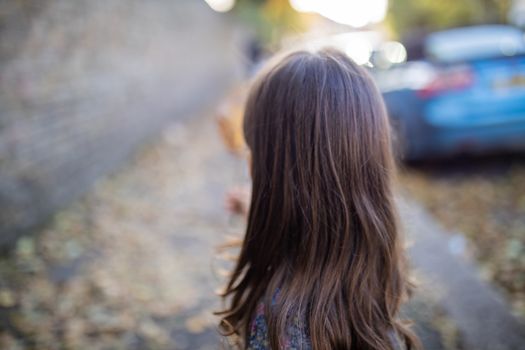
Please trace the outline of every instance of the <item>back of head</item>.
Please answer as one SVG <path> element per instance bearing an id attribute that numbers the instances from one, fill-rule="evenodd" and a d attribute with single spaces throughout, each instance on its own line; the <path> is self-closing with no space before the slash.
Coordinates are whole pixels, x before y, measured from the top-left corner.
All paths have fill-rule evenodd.
<path id="1" fill-rule="evenodd" d="M 222 313 L 224 323 L 231 326 L 230 331 L 245 335 L 257 302 L 265 301 L 271 347 L 276 348 L 290 321 L 290 315 L 300 315 L 305 322 L 314 349 L 391 349 L 390 334 L 394 330 L 412 344 L 410 333 L 394 319 L 407 290 L 391 185 L 394 168 L 392 156 L 389 124 L 381 96 L 367 72 L 338 50 L 326 49 L 318 52 L 299 51 L 288 55 L 262 72 L 252 87 L 245 110 L 244 131 L 247 143 L 251 151 L 253 187 L 246 234 L 238 262 L 224 295 L 231 297 L 230 307 Z"/>

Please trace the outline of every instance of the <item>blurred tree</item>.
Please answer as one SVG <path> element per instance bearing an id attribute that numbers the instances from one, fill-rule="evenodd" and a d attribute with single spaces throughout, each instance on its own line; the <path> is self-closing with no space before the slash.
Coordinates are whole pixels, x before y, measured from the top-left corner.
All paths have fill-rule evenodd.
<path id="1" fill-rule="evenodd" d="M 453 27 L 486 23 L 506 23 L 507 19 L 507 15 L 511 5 L 511 0 L 442 0 L 438 1 L 434 0 L 390 0 L 387 22 L 394 35 L 403 37 L 410 34 L 415 31 L 425 32 L 449 28 Z"/>
<path id="2" fill-rule="evenodd" d="M 259 40 L 270 47 L 277 45 L 280 39 L 286 34 L 303 32 L 307 27 L 310 16 L 299 13 L 292 8 L 288 0 L 238 0 L 236 7 L 237 14 L 254 29 Z"/>

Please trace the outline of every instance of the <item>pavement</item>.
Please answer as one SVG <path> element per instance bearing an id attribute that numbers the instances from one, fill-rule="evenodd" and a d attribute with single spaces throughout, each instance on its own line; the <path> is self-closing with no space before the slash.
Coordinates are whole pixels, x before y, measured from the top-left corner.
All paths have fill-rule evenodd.
<path id="1" fill-rule="evenodd" d="M 247 169 L 243 161 L 228 153 L 219 138 L 212 113 L 208 112 L 167 126 L 158 139 L 145 146 L 132 160 L 112 175 L 102 180 L 85 196 L 58 213 L 37 235 L 20 240 L 15 251 L 0 260 L 0 349 L 217 349 L 222 341 L 216 330 L 217 319 L 211 314 L 221 306 L 215 292 L 222 282 L 222 271 L 228 265 L 215 249 L 230 236 L 242 234 L 242 223 L 227 215 L 223 207 L 224 195 L 229 188 L 247 181 Z M 421 286 L 403 312 L 414 320 L 416 330 L 428 349 L 520 349 L 523 330 L 517 320 L 511 319 L 507 310 L 487 285 L 475 278 L 475 267 L 464 268 L 465 262 L 447 253 L 446 234 L 416 202 L 401 201 L 403 216 L 412 243 L 411 256 Z M 498 341 L 508 339 L 508 347 L 497 347 Z"/>

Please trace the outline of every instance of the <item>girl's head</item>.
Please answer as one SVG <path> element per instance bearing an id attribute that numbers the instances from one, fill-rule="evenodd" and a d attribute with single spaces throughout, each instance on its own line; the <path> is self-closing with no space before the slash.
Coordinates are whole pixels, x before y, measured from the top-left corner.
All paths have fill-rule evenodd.
<path id="1" fill-rule="evenodd" d="M 229 307 L 222 312 L 224 331 L 246 336 L 256 305 L 262 301 L 265 305 L 271 344 L 276 350 L 294 314 L 305 322 L 314 349 L 391 349 L 391 331 L 395 331 L 412 346 L 411 335 L 395 318 L 408 286 L 404 271 L 402 249 L 399 241 L 392 187 L 394 168 L 389 124 L 381 96 L 367 72 L 338 50 L 326 49 L 316 52 L 299 51 L 288 55 L 262 72 L 251 89 L 244 115 L 244 134 L 251 153 L 251 169 L 253 186 L 246 233 L 238 260 L 224 295 L 229 298 Z"/>

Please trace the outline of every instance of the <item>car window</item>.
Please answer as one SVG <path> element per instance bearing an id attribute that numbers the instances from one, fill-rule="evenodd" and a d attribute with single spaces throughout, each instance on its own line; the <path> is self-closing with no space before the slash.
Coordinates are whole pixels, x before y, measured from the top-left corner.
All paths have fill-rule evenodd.
<path id="1" fill-rule="evenodd" d="M 484 58 L 506 56 L 512 56 L 525 53 L 525 48 L 524 35 L 522 31 L 516 28 L 508 26 L 478 26 L 474 27 L 461 28 L 439 32 L 429 35 L 425 43 L 425 52 L 428 58 L 442 62 L 448 62 L 465 61 Z"/>

